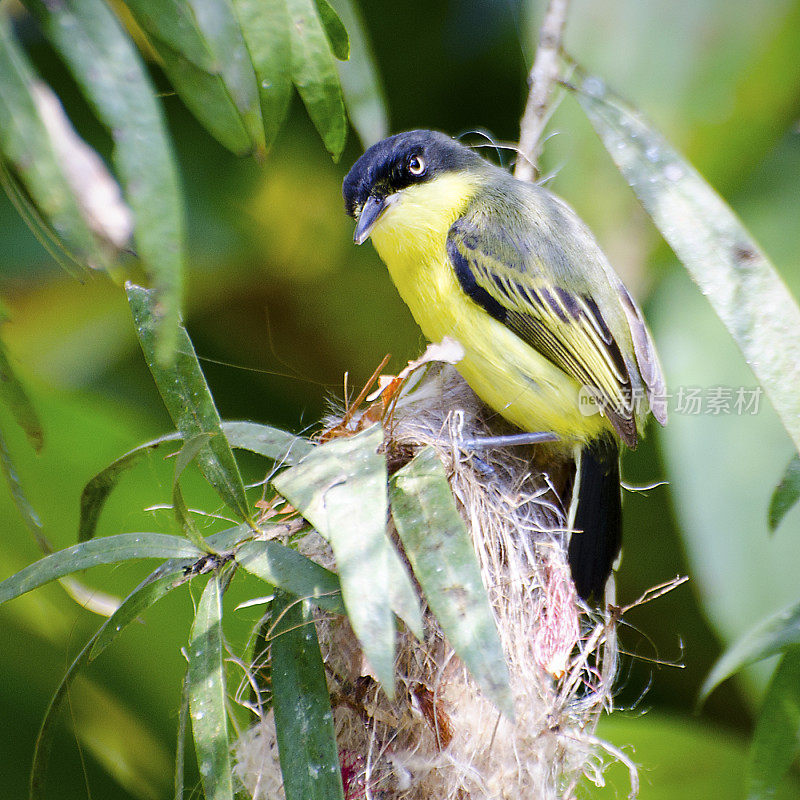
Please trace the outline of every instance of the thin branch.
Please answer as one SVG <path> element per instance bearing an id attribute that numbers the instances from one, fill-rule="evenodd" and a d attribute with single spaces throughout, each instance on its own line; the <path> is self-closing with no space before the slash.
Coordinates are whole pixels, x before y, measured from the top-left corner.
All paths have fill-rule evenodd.
<path id="1" fill-rule="evenodd" d="M 541 137 L 549 116 L 549 110 L 553 89 L 560 77 L 559 61 L 562 42 L 570 0 L 550 0 L 539 34 L 539 41 L 533 66 L 528 79 L 529 93 L 520 128 L 519 157 L 516 163 L 514 175 L 517 179 L 531 181 L 537 176 L 536 164 L 539 153 Z"/>

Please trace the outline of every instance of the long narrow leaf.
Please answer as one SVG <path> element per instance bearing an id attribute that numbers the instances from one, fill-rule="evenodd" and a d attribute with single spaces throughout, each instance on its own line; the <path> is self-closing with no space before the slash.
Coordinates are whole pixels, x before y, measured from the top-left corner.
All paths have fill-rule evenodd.
<path id="1" fill-rule="evenodd" d="M 110 494 L 124 473 L 141 461 L 144 456 L 166 443 L 181 442 L 184 436 L 177 431 L 147 442 L 122 455 L 90 480 L 84 488 L 81 497 L 78 541 L 86 541 L 95 535 L 100 514 Z M 293 464 L 313 449 L 313 445 L 306 439 L 273 427 L 257 423 L 232 421 L 221 423 L 222 431 L 232 448 L 246 450 L 272 459 L 283 464 Z"/>
<path id="2" fill-rule="evenodd" d="M 186 536 L 196 547 L 207 552 L 211 552 L 208 544 L 200 532 L 192 517 L 186 505 L 180 485 L 180 478 L 184 470 L 198 455 L 203 448 L 207 446 L 209 436 L 205 434 L 201 434 L 191 439 L 187 440 L 176 458 L 173 476 L 172 491 L 173 507 L 177 520 Z"/>
<path id="3" fill-rule="evenodd" d="M 432 447 L 426 447 L 408 464 L 396 472 L 390 484 L 390 496 L 393 519 L 415 574 L 421 585 L 428 603 L 452 646 L 486 694 L 505 713 L 513 717 L 514 712 L 508 672 L 490 603 L 481 579 L 480 568 L 466 527 L 456 508 L 444 468 Z"/>
<path id="4" fill-rule="evenodd" d="M 96 659 L 130 623 L 167 594 L 185 583 L 197 574 L 192 568 L 199 560 L 195 557 L 188 558 L 172 558 L 161 565 L 134 589 L 123 601 L 99 630 L 89 656 L 90 661 Z M 253 536 L 253 532 L 249 525 L 243 524 L 208 537 L 207 542 L 217 553 L 224 553 L 235 547 L 242 541 Z"/>
<path id="5" fill-rule="evenodd" d="M 176 51 L 154 37 L 150 39 L 158 54 L 164 71 L 179 97 L 196 118 L 217 141 L 236 155 L 245 156 L 253 152 L 256 147 L 243 119 L 228 91 L 221 76 L 215 72 L 207 72 L 198 67 L 181 52 Z"/>
<path id="6" fill-rule="evenodd" d="M 386 534 L 386 523 L 388 514 L 387 473 L 385 458 L 377 452 L 383 441 L 383 430 L 377 425 L 351 437 L 336 439 L 316 448 L 296 466 L 278 476 L 272 483 L 332 545 L 341 582 L 344 601 L 351 623 L 369 661 L 385 690 L 391 695 L 393 688 L 395 632 L 392 607 L 419 637 L 422 632 L 421 612 L 415 592 L 404 566 Z"/>
<path id="7" fill-rule="evenodd" d="M 226 504 L 242 518 L 247 519 L 249 515 L 244 488 L 237 464 L 222 430 L 219 416 L 189 337 L 182 326 L 176 326 L 177 349 L 174 360 L 167 365 L 158 360 L 155 326 L 158 317 L 157 296 L 152 290 L 147 290 L 129 283 L 126 287 L 130 305 L 143 353 L 166 406 L 176 426 L 184 438 L 190 439 L 203 434 L 211 436 L 208 443 L 197 456 L 197 463 L 204 476 Z"/>
<path id="8" fill-rule="evenodd" d="M 46 34 L 69 67 L 96 113 L 114 139 L 113 159 L 135 221 L 134 235 L 137 252 L 154 286 L 154 320 L 159 361 L 166 362 L 174 351 L 177 331 L 184 252 L 183 210 L 176 166 L 163 114 L 147 72 L 131 40 L 104 0 L 64 0 L 55 4 L 39 0 L 26 0 L 26 4 L 39 20 Z"/>
<path id="9" fill-rule="evenodd" d="M 337 12 L 327 0 L 315 0 L 316 9 L 334 55 L 339 61 L 347 61 L 350 56 L 350 43 L 348 33 Z"/>
<path id="10" fill-rule="evenodd" d="M 189 689 L 190 713 L 198 764 L 207 800 L 233 800 L 233 778 L 227 722 L 224 648 L 221 624 L 222 614 L 222 594 L 219 576 L 212 574 L 200 600 L 192 630 L 189 651 Z"/>
<path id="11" fill-rule="evenodd" d="M 334 160 L 338 160 L 344 147 L 347 131 L 345 110 L 334 56 L 319 17 L 314 0 L 286 0 L 290 15 L 292 79 L 313 122 Z"/>
<path id="12" fill-rule="evenodd" d="M 56 153 L 33 97 L 35 77 L 33 69 L 14 40 L 4 14 L 0 13 L 0 153 L 5 161 L 12 166 L 25 189 L 76 263 L 104 266 L 106 262 L 101 250 L 81 212 Z M 9 184 L 7 191 L 14 193 L 15 187 Z M 73 271 L 69 262 L 58 260 Z"/>
<path id="13" fill-rule="evenodd" d="M 19 379 L 12 368 L 2 341 L 0 341 L 0 402 L 10 410 L 15 420 L 25 433 L 31 446 L 38 452 L 42 448 L 44 436 L 42 426 L 34 407 Z"/>
<path id="14" fill-rule="evenodd" d="M 150 575 L 126 597 L 115 613 L 104 622 L 70 665 L 48 706 L 36 740 L 31 775 L 31 800 L 43 798 L 55 717 L 72 683 L 80 668 L 100 655 L 126 627 L 177 585 L 176 576 L 183 570 L 173 561 L 173 570 L 164 572 L 162 567 Z"/>
<path id="15" fill-rule="evenodd" d="M 229 0 L 170 0 L 166 3 L 155 0 L 128 0 L 127 4 L 135 19 L 149 35 L 151 43 L 161 58 L 164 69 L 175 89 L 198 118 L 219 141 L 235 153 L 244 154 L 253 149 L 264 150 L 264 135 L 258 103 L 256 78 L 240 29 Z"/>
<path id="16" fill-rule="evenodd" d="M 44 552 L 51 552 L 52 548 L 43 531 L 42 524 L 38 514 L 30 503 L 24 491 L 17 472 L 12 460 L 5 437 L 0 430 L 0 468 L 5 478 L 15 505 L 22 519 L 33 536 L 40 549 Z"/>
<path id="17" fill-rule="evenodd" d="M 286 0 L 232 0 L 237 14 L 257 79 L 266 146 L 270 147 L 287 113 L 291 96 L 291 58 L 289 18 Z"/>
<path id="18" fill-rule="evenodd" d="M 44 800 L 45 796 L 46 783 L 56 715 L 67 695 L 69 689 L 82 666 L 87 663 L 91 648 L 98 634 L 95 634 L 78 654 L 64 675 L 46 710 L 35 742 L 29 789 L 29 800 Z"/>
<path id="19" fill-rule="evenodd" d="M 776 270 L 729 207 L 690 164 L 681 157 L 641 116 L 602 85 L 598 78 L 583 78 L 576 96 L 616 164 L 649 215 L 713 307 L 742 352 L 796 446 L 800 448 L 800 352 L 800 309 Z"/>
<path id="20" fill-rule="evenodd" d="M 385 98 L 376 63 L 358 7 L 352 0 L 331 0 L 331 4 L 339 15 L 349 33 L 350 49 L 349 60 L 337 63 L 344 100 L 350 120 L 361 141 L 362 145 L 366 148 L 387 136 L 389 129 L 388 115 Z"/>
<path id="21" fill-rule="evenodd" d="M 185 757 L 186 743 L 186 735 L 188 727 L 189 707 L 189 676 L 187 671 L 183 683 L 178 719 L 174 779 L 174 800 L 184 800 Z"/>
<path id="22" fill-rule="evenodd" d="M 762 621 L 731 646 L 715 663 L 701 688 L 699 697 L 700 703 L 722 682 L 745 666 L 784 651 L 791 646 L 800 644 L 800 604 L 788 608 Z"/>
<path id="23" fill-rule="evenodd" d="M 185 582 L 192 575 L 186 572 L 192 563 L 191 559 L 172 559 L 153 572 L 130 593 L 97 632 L 89 654 L 89 660 L 93 661 L 105 650 L 128 625 L 167 594 Z"/>
<path id="24" fill-rule="evenodd" d="M 324 669 L 310 604 L 279 592 L 272 604 L 272 619 L 276 621 L 271 632 L 271 667 L 274 717 L 286 800 L 345 800 L 331 709 Z"/>
<path id="25" fill-rule="evenodd" d="M 759 716 L 751 745 L 746 779 L 747 795 L 748 800 L 766 800 L 774 797 L 779 784 L 800 752 L 800 647 L 792 647 L 784 654 L 771 679 Z"/>
<path id="26" fill-rule="evenodd" d="M 294 464 L 314 449 L 314 445 L 307 439 L 264 424 L 241 421 L 222 422 L 222 429 L 232 448 L 246 450 L 288 465 Z"/>
<path id="27" fill-rule="evenodd" d="M 64 236 L 59 236 L 54 226 L 45 216 L 42 210 L 36 206 L 27 191 L 23 189 L 21 183 L 8 168 L 5 161 L 0 157 L 0 184 L 14 208 L 37 241 L 56 263 L 70 274 L 79 277 L 86 265 L 94 266 L 87 258 L 82 258 L 68 246 Z M 96 266 L 102 266 L 99 261 Z"/>
<path id="28" fill-rule="evenodd" d="M 787 466 L 783 477 L 773 493 L 769 506 L 768 519 L 770 530 L 775 531 L 786 514 L 800 499 L 800 456 L 794 455 Z"/>
<path id="29" fill-rule="evenodd" d="M 156 533 L 125 533 L 77 544 L 49 555 L 26 567 L 0 583 L 0 604 L 52 581 L 77 571 L 98 565 L 145 558 L 199 558 L 204 554 L 184 538 Z"/>
<path id="30" fill-rule="evenodd" d="M 270 584 L 302 599 L 308 599 L 321 609 L 339 614 L 345 613 L 339 580 L 336 575 L 295 550 L 274 541 L 255 541 L 241 546 L 236 552 L 236 561 L 246 570 Z"/>

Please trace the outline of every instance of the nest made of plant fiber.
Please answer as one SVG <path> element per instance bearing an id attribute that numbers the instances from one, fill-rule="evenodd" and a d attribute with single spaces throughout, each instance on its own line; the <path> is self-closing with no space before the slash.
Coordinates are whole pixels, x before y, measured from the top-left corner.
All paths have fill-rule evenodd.
<path id="1" fill-rule="evenodd" d="M 610 753 L 630 767 L 633 794 L 636 788 L 635 770 L 623 754 L 598 739 L 594 732 L 600 713 L 612 708 L 612 686 L 618 662 L 614 614 L 593 612 L 576 598 L 566 557 L 567 536 L 563 492 L 569 489 L 567 466 L 541 446 L 465 449 L 463 441 L 508 432 L 508 424 L 481 403 L 451 364 L 431 363 L 415 373 L 400 393 L 384 423 L 389 470 L 397 469 L 425 444 L 434 447 L 446 468 L 456 502 L 470 532 L 492 606 L 510 674 L 516 720 L 505 717 L 484 696 L 446 640 L 433 615 L 426 611 L 424 642 L 402 630 L 398 633 L 396 700 L 390 702 L 371 675 L 347 620 L 319 614 L 317 628 L 328 677 L 346 797 L 394 800 L 507 800 L 571 798 L 584 775 L 599 785 Z M 263 770 L 248 773 L 244 765 L 256 758 L 241 739 L 237 749 L 240 776 L 257 800 L 282 798 L 273 721 L 268 713 L 246 737 L 261 754 Z M 322 564 L 334 565 L 328 544 L 314 532 L 304 539 L 300 549 Z M 347 425 L 357 430 L 363 419 L 348 413 Z M 342 425 L 342 415 L 328 420 L 330 428 Z M 372 418 L 367 410 L 363 424 Z"/>

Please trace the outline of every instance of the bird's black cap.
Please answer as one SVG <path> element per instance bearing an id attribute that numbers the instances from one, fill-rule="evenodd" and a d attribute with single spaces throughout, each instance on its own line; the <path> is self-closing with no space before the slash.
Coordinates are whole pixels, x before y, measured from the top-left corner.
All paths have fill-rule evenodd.
<path id="1" fill-rule="evenodd" d="M 343 181 L 343 195 L 347 213 L 354 218 L 370 196 L 383 198 L 412 184 L 427 181 L 441 173 L 460 169 L 485 162 L 478 154 L 442 132 L 420 129 L 397 134 L 372 145 L 355 163 Z M 422 159 L 423 172 L 417 173 L 412 169 L 417 162 L 413 159 Z"/>

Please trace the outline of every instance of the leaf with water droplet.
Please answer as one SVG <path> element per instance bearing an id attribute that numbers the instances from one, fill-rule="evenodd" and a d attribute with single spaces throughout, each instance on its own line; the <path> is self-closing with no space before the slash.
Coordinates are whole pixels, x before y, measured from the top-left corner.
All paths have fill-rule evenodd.
<path id="1" fill-rule="evenodd" d="M 379 424 L 355 435 L 336 439 L 317 447 L 296 466 L 283 472 L 273 480 L 273 485 L 331 544 L 336 560 L 344 601 L 350 621 L 371 666 L 386 692 L 391 696 L 394 690 L 395 625 L 392 608 L 418 637 L 422 634 L 422 621 L 419 601 L 406 569 L 387 535 L 386 524 L 388 516 L 387 471 L 385 456 L 378 451 L 383 442 L 383 430 Z"/>
<path id="2" fill-rule="evenodd" d="M 176 346 L 184 255 L 184 227 L 182 198 L 177 169 L 165 119 L 147 70 L 132 41 L 111 8 L 102 0 L 50 3 L 43 0 L 30 0 L 26 5 L 39 21 L 44 32 L 64 60 L 99 119 L 114 139 L 113 161 L 125 192 L 125 199 L 134 217 L 134 240 L 137 254 L 153 285 L 153 306 L 152 325 L 156 358 L 163 365 L 172 359 Z"/>
<path id="3" fill-rule="evenodd" d="M 291 97 L 292 84 L 290 67 L 291 63 L 289 20 L 286 0 L 233 0 L 233 5 L 240 22 L 246 45 L 257 77 L 266 148 L 270 147 L 286 115 Z"/>
<path id="4" fill-rule="evenodd" d="M 230 745 L 227 725 L 226 694 L 222 624 L 222 590 L 220 578 L 216 573 L 212 573 L 199 602 L 192 630 L 188 656 L 188 695 L 195 749 L 207 800 L 233 800 L 234 795 Z"/>
<path id="5" fill-rule="evenodd" d="M 272 604 L 270 618 L 274 621 L 268 634 L 270 642 L 273 708 L 286 800 L 345 800 L 327 685 L 311 604 L 283 592 L 277 592 Z"/>
<path id="6" fill-rule="evenodd" d="M 318 13 L 314 0 L 286 0 L 290 18 L 291 58 L 292 80 L 300 95 L 311 119 L 321 136 L 326 147 L 336 161 L 340 157 L 346 140 L 347 128 L 345 109 L 334 56 Z"/>
<path id="7" fill-rule="evenodd" d="M 289 547 L 274 541 L 259 541 L 244 544 L 236 552 L 236 561 L 247 571 L 274 586 L 301 598 L 309 600 L 322 609 L 333 613 L 344 614 L 345 610 L 341 596 L 341 589 L 338 577 L 333 573 Z"/>
<path id="8" fill-rule="evenodd" d="M 199 558 L 203 553 L 185 538 L 156 533 L 125 533 L 80 543 L 47 556 L 21 570 L 0 583 L 0 604 L 63 576 L 97 565 L 146 558 Z"/>
<path id="9" fill-rule="evenodd" d="M 178 346 L 174 361 L 165 365 L 158 361 L 154 333 L 154 319 L 157 315 L 157 298 L 153 291 L 128 283 L 126 288 L 140 343 L 147 363 L 166 406 L 177 428 L 185 439 L 208 434 L 208 442 L 197 454 L 197 463 L 203 475 L 227 505 L 243 519 L 249 519 L 247 500 L 239 469 L 228 442 L 223 433 L 218 413 L 190 339 L 183 326 L 178 326 L 176 336 Z"/>
<path id="10" fill-rule="evenodd" d="M 481 579 L 480 569 L 468 531 L 456 507 L 444 468 L 432 447 L 425 447 L 411 461 L 394 474 L 390 482 L 390 498 L 393 519 L 416 578 L 420 582 L 427 601 L 453 648 L 486 694 L 504 713 L 513 718 L 514 711 L 507 667 L 490 603 Z"/>
<path id="11" fill-rule="evenodd" d="M 764 389 L 796 447 L 800 448 L 800 323 L 800 308 L 777 271 L 732 210 L 704 179 L 638 112 L 605 88 L 599 93 L 592 77 L 583 77 L 573 91 L 616 165 L 655 224 L 721 319 Z"/>

